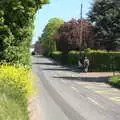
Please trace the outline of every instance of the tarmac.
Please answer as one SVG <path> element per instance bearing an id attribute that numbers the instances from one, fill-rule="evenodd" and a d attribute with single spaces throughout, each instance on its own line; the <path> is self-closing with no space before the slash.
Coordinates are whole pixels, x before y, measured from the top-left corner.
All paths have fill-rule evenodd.
<path id="1" fill-rule="evenodd" d="M 115 88 L 115 89 L 111 87 L 105 83 L 102 82 L 106 82 L 107 78 L 112 76 L 115 75 L 120 75 L 120 73 L 118 72 L 90 72 L 84 73 L 86 72 L 80 72 L 79 75 L 77 71 L 77 73 L 73 72 L 76 74 L 71 77 L 80 77 L 81 81 L 78 82 L 77 80 L 77 84 L 84 85 L 84 87 L 85 87 L 95 92 L 96 93 L 101 95 L 101 94 L 106 97 L 107 95 L 111 100 L 120 102 L 120 98 L 108 96 L 110 95 L 110 93 L 116 94 L 117 92 L 119 93 L 120 91 Z M 38 100 L 37 96 L 33 96 L 35 97 L 29 99 L 28 102 L 29 119 L 30 118 L 29 120 L 41 120 L 39 119 L 40 117 L 40 109 L 37 105 L 38 103 L 37 99 Z M 71 71 L 72 73 L 73 69 L 72 67 L 72 69 L 65 67 L 61 66 L 63 69 L 67 69 L 66 71 L 64 70 L 63 72 L 66 72 L 67 75 L 67 72 Z M 106 89 L 101 89 L 104 88 Z M 57 65 L 59 66 L 61 65 Z"/>

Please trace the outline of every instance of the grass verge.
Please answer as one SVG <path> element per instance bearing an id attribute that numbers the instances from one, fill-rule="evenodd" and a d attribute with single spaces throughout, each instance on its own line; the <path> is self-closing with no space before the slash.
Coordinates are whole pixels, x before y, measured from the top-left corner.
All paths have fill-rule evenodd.
<path id="1" fill-rule="evenodd" d="M 114 76 L 108 79 L 108 83 L 117 88 L 120 88 L 120 75 L 116 75 L 118 76 Z"/>

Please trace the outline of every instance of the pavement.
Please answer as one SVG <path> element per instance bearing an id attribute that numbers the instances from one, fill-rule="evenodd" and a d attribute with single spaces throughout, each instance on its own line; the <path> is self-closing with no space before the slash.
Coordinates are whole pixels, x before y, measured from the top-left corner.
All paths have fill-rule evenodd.
<path id="1" fill-rule="evenodd" d="M 41 56 L 42 57 L 34 57 L 32 58 L 33 66 L 32 70 L 38 77 L 37 81 L 36 82 L 36 88 L 38 88 L 38 93 L 35 102 L 36 100 L 35 105 L 39 108 L 38 110 L 41 116 L 35 115 L 37 117 L 31 120 L 120 120 L 120 90 L 112 87 L 105 82 L 107 78 L 113 75 L 113 72 L 109 73 L 105 72 L 99 73 L 95 72 L 89 73 L 83 73 L 75 72 L 67 67 L 63 67 L 55 63 L 49 59 L 45 58 Z M 118 74 L 120 73 L 115 73 Z"/>

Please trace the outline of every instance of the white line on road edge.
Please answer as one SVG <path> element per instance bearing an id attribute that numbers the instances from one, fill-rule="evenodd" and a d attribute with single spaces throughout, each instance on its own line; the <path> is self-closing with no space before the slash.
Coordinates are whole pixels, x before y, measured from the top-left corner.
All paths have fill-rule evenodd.
<path id="1" fill-rule="evenodd" d="M 77 92 L 79 92 L 78 89 L 72 86 L 72 89 Z"/>
<path id="2" fill-rule="evenodd" d="M 102 108 L 105 108 L 103 106 L 98 103 L 93 99 L 89 97 L 87 97 L 91 102 L 97 105 Z"/>

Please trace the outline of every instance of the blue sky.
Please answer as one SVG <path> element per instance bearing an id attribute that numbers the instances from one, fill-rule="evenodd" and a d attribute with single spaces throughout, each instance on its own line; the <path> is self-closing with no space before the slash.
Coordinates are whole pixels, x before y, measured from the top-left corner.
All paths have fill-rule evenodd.
<path id="1" fill-rule="evenodd" d="M 55 0 L 50 0 L 50 4 L 46 5 L 43 6 L 42 9 L 38 10 L 38 12 L 36 14 L 35 19 L 35 23 L 34 21 L 35 26 L 33 34 L 33 38 L 32 43 L 34 43 L 38 40 L 38 36 L 40 36 L 45 26 L 48 22 L 48 20 L 55 17 L 63 19 L 64 21 L 68 21 L 72 19 L 73 18 L 77 19 L 80 18 L 80 9 L 81 1 L 82 1 L 83 5 L 83 17 L 86 18 L 86 14 L 87 14 L 91 6 L 92 0 Z"/>

